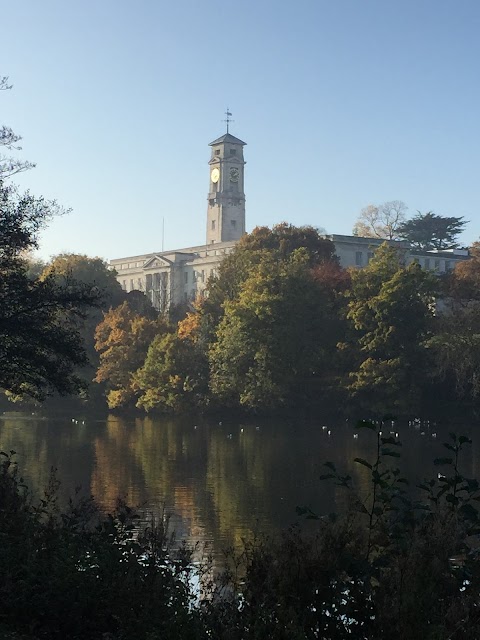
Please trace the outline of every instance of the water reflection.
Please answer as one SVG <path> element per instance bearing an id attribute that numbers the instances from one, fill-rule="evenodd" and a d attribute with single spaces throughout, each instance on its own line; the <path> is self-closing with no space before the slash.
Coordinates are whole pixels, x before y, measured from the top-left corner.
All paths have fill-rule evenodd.
<path id="1" fill-rule="evenodd" d="M 126 419 L 111 415 L 101 421 L 86 417 L 73 424 L 71 417 L 5 415 L 0 418 L 0 449 L 5 450 L 15 449 L 24 478 L 37 496 L 47 484 L 51 466 L 57 469 L 62 482 L 61 496 L 64 501 L 79 484 L 85 494 L 93 494 L 104 510 L 112 510 L 119 496 L 140 507 L 144 514 L 160 514 L 164 507 L 173 514 L 173 525 L 179 537 L 211 544 L 215 551 L 249 537 L 254 529 L 270 533 L 296 520 L 296 505 L 310 505 L 318 514 L 345 508 L 348 499 L 344 490 L 318 480 L 324 461 L 330 460 L 353 477 L 356 485 L 368 492 L 369 471 L 353 461 L 355 457 L 371 459 L 375 449 L 375 435 L 368 431 L 359 432 L 357 439 L 353 437 L 354 430 L 345 422 L 328 425 L 328 430 L 322 429 L 320 421 L 307 423 L 303 421 L 217 422 L 187 419 Z M 431 461 L 442 453 L 441 443 L 445 435 L 439 427 L 434 427 L 439 436 L 433 438 L 431 430 L 411 427 L 407 423 L 396 427 L 403 442 L 402 465 L 406 475 L 419 479 L 437 474 Z M 480 462 L 479 441 L 474 438 L 474 445 L 464 458 L 465 473 L 475 476 Z M 469 430 L 462 428 L 458 432 L 468 434 Z"/>

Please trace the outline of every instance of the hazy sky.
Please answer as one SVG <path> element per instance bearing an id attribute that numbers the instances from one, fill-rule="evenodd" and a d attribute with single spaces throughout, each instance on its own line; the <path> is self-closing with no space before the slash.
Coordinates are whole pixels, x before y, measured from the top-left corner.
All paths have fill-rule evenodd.
<path id="1" fill-rule="evenodd" d="M 209 143 L 224 132 L 223 115 L 227 105 L 233 113 L 232 133 L 248 143 L 245 150 L 246 166 L 247 229 L 282 221 L 323 227 L 330 233 L 350 234 L 359 210 L 367 204 L 402 199 L 412 212 L 433 210 L 436 214 L 462 216 L 471 221 L 462 239 L 466 244 L 480 236 L 479 124 L 480 112 L 480 0 L 220 0 L 81 0 L 19 0 L 1 3 L 2 47 L 0 75 L 9 75 L 14 90 L 0 93 L 0 121 L 24 136 L 22 156 L 38 165 L 17 179 L 18 184 L 73 209 L 72 213 L 52 223 L 42 237 L 42 256 L 68 251 L 109 259 L 161 250 L 163 218 L 165 222 L 165 250 L 205 243 Z"/>

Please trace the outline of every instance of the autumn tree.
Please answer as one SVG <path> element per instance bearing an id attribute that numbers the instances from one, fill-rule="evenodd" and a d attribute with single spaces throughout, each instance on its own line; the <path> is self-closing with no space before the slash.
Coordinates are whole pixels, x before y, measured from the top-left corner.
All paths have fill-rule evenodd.
<path id="1" fill-rule="evenodd" d="M 467 223 L 462 217 L 449 217 L 437 215 L 430 211 L 424 214 L 418 211 L 416 216 L 410 220 L 403 223 L 398 229 L 398 233 L 399 237 L 409 242 L 413 248 L 421 250 L 442 250 L 452 248 L 457 248 L 459 245 L 457 239 Z"/>
<path id="2" fill-rule="evenodd" d="M 414 409 L 420 397 L 421 388 L 425 375 L 428 352 L 426 344 L 431 335 L 434 310 L 434 296 L 438 285 L 434 275 L 423 270 L 415 263 L 405 266 L 398 250 L 384 244 L 377 251 L 367 267 L 351 272 L 351 287 L 348 293 L 348 311 L 347 318 L 350 323 L 351 332 L 348 342 L 339 346 L 353 355 L 353 365 L 349 376 L 348 389 L 352 397 L 362 400 L 367 406 L 381 410 L 398 409 Z"/>
<path id="3" fill-rule="evenodd" d="M 368 237 L 395 240 L 399 238 L 398 230 L 405 221 L 406 217 L 407 206 L 401 201 L 396 200 L 384 203 L 380 205 L 369 205 L 362 210 L 356 223 L 353 229 L 353 234 L 360 237 Z"/>
<path id="4" fill-rule="evenodd" d="M 134 406 L 138 398 L 138 394 L 133 379 L 135 373 L 144 363 L 149 348 L 155 336 L 172 330 L 163 319 L 153 320 L 133 312 L 128 303 L 124 303 L 106 313 L 103 320 L 97 327 L 95 334 L 96 342 L 95 347 L 100 355 L 100 364 L 94 381 L 106 385 L 107 401 L 109 408 L 114 408 Z"/>

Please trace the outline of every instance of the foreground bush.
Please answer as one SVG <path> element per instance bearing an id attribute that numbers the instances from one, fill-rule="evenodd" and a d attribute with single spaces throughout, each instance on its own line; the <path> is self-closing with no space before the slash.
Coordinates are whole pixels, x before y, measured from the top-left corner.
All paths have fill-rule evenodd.
<path id="1" fill-rule="evenodd" d="M 414 499 L 406 490 L 407 480 L 387 461 L 398 456 L 399 442 L 383 436 L 375 425 L 364 422 L 362 426 L 377 430 L 377 454 L 372 461 L 357 459 L 370 476 L 370 495 L 357 494 L 349 476 L 341 475 L 330 462 L 325 477 L 351 493 L 351 508 L 345 515 L 320 518 L 306 508 L 298 510 L 314 522 L 314 532 L 306 533 L 294 526 L 276 539 L 260 538 L 246 544 L 241 554 L 232 550 L 226 555 L 224 572 L 214 577 L 193 566 L 190 552 L 182 546 L 175 551 L 164 520 L 138 535 L 135 514 L 123 504 L 114 515 L 100 516 L 92 500 L 74 498 L 65 510 L 59 510 L 56 496 L 57 484 L 54 477 L 39 506 L 32 501 L 10 455 L 4 454 L 0 470 L 0 638 L 26 639 L 141 639 L 296 640 L 323 639 L 408 640 L 472 639 L 480 637 L 478 537 L 480 522 L 476 506 L 480 498 L 478 483 L 460 474 L 460 457 L 469 439 L 453 435 L 445 445 L 450 455 L 435 461 L 442 471 L 437 478 L 419 484 L 420 499 Z"/>
<path id="2" fill-rule="evenodd" d="M 5 629 L 12 629 L 33 638 L 101 638 L 104 633 L 115 634 L 107 637 L 144 638 L 153 629 L 164 638 L 188 638 L 196 617 L 190 609 L 191 594 L 188 581 L 192 568 L 187 550 L 172 553 L 164 522 L 149 528 L 138 538 L 134 535 L 136 516 L 127 506 L 120 504 L 115 514 L 101 518 L 92 499 L 72 499 L 66 510 L 60 511 L 57 502 L 56 482 L 54 477 L 39 506 L 33 503 L 10 455 L 3 454 L 4 458 L 0 471 L 0 623 Z"/>

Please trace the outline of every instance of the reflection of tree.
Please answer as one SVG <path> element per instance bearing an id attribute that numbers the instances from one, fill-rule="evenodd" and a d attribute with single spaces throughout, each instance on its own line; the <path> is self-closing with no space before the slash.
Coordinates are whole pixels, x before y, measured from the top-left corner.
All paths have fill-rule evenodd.
<path id="1" fill-rule="evenodd" d="M 118 497 L 125 498 L 129 504 L 138 505 L 146 500 L 145 484 L 141 467 L 136 464 L 131 451 L 135 433 L 123 419 L 108 415 L 105 435 L 94 438 L 95 463 L 91 480 L 91 491 L 100 505 L 106 509 L 111 509 L 115 504 Z"/>
<path id="2" fill-rule="evenodd" d="M 3 417 L 0 421 L 0 449 L 17 451 L 21 470 L 28 484 L 38 497 L 47 483 L 50 466 L 58 466 L 63 498 L 72 494 L 75 485 L 82 484 L 86 493 L 93 492 L 101 508 L 112 509 L 118 496 L 124 496 L 132 505 L 143 505 L 146 514 L 162 515 L 164 508 L 173 515 L 171 525 L 179 538 L 186 537 L 191 541 L 210 542 L 216 554 L 230 543 L 236 544 L 249 537 L 257 522 L 259 531 L 274 532 L 296 520 L 295 506 L 307 505 L 320 514 L 343 510 L 348 504 L 348 492 L 318 478 L 324 472 L 323 463 L 329 459 L 336 464 L 338 470 L 351 475 L 362 496 L 366 496 L 369 490 L 370 471 L 352 461 L 357 457 L 372 460 L 375 453 L 376 434 L 362 429 L 357 440 L 353 436 L 353 429 L 347 425 L 331 427 L 331 436 L 317 424 L 309 426 L 302 420 L 289 424 L 282 421 L 264 421 L 260 423 L 197 424 L 192 419 L 154 418 L 127 420 L 112 416 L 105 421 L 72 423 L 71 418 L 43 420 L 30 416 L 26 419 Z M 433 469 L 425 468 L 425 463 L 441 453 L 441 435 L 436 443 L 418 430 L 397 427 L 404 443 L 400 465 L 408 478 L 432 475 Z M 465 460 L 467 476 L 476 464 L 480 454 L 472 449 L 473 457 Z"/>
<path id="3" fill-rule="evenodd" d="M 48 483 L 51 468 L 58 469 L 57 477 L 61 480 L 60 498 L 64 500 L 71 496 L 76 487 L 80 487 L 83 493 L 89 494 L 90 488 L 90 476 L 93 460 L 88 427 L 79 420 L 79 424 L 72 423 L 71 418 L 55 419 L 44 419 L 32 416 L 26 417 L 18 414 L 11 417 L 5 416 L 0 421 L 0 450 L 9 451 L 14 449 L 17 453 L 16 459 L 23 477 L 35 498 L 41 496 Z"/>

